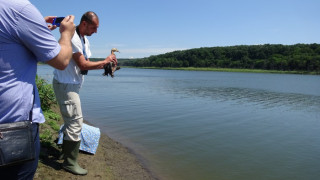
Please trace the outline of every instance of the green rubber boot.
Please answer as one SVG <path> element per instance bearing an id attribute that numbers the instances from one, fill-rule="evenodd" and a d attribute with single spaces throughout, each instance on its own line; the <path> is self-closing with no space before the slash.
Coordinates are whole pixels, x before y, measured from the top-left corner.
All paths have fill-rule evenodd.
<path id="1" fill-rule="evenodd" d="M 77 161 L 79 151 L 80 141 L 69 141 L 65 140 L 63 141 L 64 155 L 64 161 L 62 165 L 62 168 L 74 174 L 79 175 L 86 175 L 88 171 L 80 167 Z"/>
<path id="2" fill-rule="evenodd" d="M 58 156 L 58 160 L 63 160 L 64 158 L 64 143 L 60 146 L 62 146 L 62 149 L 60 155 Z"/>

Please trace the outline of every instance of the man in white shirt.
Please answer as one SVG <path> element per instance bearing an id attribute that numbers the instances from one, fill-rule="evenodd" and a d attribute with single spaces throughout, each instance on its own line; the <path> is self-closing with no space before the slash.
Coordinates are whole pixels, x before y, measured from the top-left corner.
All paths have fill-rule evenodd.
<path id="1" fill-rule="evenodd" d="M 79 91 L 84 80 L 84 76 L 87 72 L 87 70 L 102 69 L 104 65 L 111 62 L 118 63 L 114 55 L 110 55 L 104 61 L 93 62 L 89 60 L 91 54 L 89 41 L 86 36 L 90 36 L 94 33 L 97 33 L 97 29 L 99 26 L 99 18 L 94 12 L 88 11 L 82 17 L 80 23 L 77 27 L 72 40 L 72 44 L 73 54 L 69 64 L 65 70 L 55 70 L 54 72 L 53 87 L 60 109 L 64 122 L 64 126 L 62 130 L 64 134 L 64 138 L 62 148 L 62 152 L 64 160 L 62 167 L 68 171 L 78 175 L 86 175 L 88 171 L 80 167 L 77 161 L 80 143 L 80 137 L 83 121 Z"/>

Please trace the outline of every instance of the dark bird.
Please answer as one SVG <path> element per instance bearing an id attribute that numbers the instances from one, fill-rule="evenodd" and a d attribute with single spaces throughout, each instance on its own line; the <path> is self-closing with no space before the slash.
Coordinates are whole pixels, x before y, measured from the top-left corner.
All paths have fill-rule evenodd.
<path id="1" fill-rule="evenodd" d="M 114 72 L 120 69 L 120 67 L 118 67 L 115 63 L 111 62 L 105 65 L 104 66 L 104 73 L 101 75 L 106 76 L 110 75 L 113 79 L 114 75 Z M 114 55 L 116 54 L 113 52 L 119 52 L 119 50 L 115 48 L 112 48 L 111 50 L 111 54 Z"/>

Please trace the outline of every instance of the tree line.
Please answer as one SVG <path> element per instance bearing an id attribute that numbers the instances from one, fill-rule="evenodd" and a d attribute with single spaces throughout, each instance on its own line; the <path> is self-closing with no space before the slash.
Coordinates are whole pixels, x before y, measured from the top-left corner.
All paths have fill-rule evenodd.
<path id="1" fill-rule="evenodd" d="M 313 71 L 320 72 L 320 44 L 313 43 L 315 44 L 303 44 L 287 45 L 275 44 L 253 45 L 243 45 L 223 47 L 205 47 L 179 51 L 176 51 L 164 54 L 133 60 L 126 60 L 120 61 L 120 65 L 126 66 L 143 67 L 157 67 L 161 68 L 166 67 L 201 67 L 224 68 L 256 69 L 276 70 L 297 71 Z"/>

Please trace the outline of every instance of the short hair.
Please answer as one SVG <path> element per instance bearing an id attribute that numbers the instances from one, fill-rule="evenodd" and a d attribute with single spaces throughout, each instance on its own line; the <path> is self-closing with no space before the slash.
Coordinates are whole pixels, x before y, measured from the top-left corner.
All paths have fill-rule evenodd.
<path id="1" fill-rule="evenodd" d="M 85 13 L 84 13 L 80 21 L 80 23 L 83 21 L 87 22 L 87 23 L 91 24 L 94 22 L 92 21 L 95 16 L 98 20 L 98 16 L 93 11 L 89 11 Z"/>

